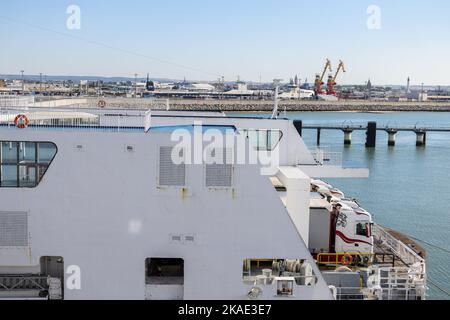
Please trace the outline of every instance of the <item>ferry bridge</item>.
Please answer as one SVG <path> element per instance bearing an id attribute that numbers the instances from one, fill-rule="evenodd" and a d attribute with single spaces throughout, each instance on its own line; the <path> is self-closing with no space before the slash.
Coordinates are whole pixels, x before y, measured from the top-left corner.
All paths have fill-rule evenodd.
<path id="1" fill-rule="evenodd" d="M 366 131 L 366 147 L 371 148 L 376 147 L 376 137 L 377 131 L 385 131 L 388 135 L 388 146 L 395 146 L 396 136 L 397 132 L 413 132 L 417 135 L 416 144 L 418 146 L 425 146 L 428 132 L 450 132 L 450 125 L 446 126 L 440 125 L 433 126 L 431 125 L 404 125 L 388 124 L 378 127 L 376 122 L 369 122 L 366 124 L 354 123 L 347 121 L 342 123 L 324 124 L 305 124 L 300 120 L 295 120 L 294 124 L 301 136 L 302 134 L 302 130 L 305 129 L 317 130 L 317 145 L 320 145 L 321 133 L 322 130 L 341 130 L 344 134 L 344 145 L 351 145 L 352 135 L 353 131 Z"/>

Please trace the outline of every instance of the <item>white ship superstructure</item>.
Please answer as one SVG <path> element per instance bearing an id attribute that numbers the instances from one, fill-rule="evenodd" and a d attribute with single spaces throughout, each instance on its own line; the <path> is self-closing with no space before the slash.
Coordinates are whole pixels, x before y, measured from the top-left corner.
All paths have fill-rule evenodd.
<path id="1" fill-rule="evenodd" d="M 8 109 L 0 115 L 1 166 L 0 197 L 0 298 L 99 299 L 335 299 L 342 298 L 415 299 L 425 297 L 425 261 L 372 221 L 371 215 L 351 199 L 346 199 L 340 191 L 317 179 L 330 178 L 365 178 L 369 170 L 344 168 L 322 151 L 310 152 L 290 120 L 241 117 L 227 117 L 222 113 L 122 110 L 20 110 Z M 233 160 L 222 163 L 189 162 L 192 155 L 187 149 L 200 146 L 201 153 Z M 234 144 L 211 148 L 211 140 L 195 138 L 198 133 L 203 137 L 213 131 Z M 180 150 L 173 138 L 175 132 L 189 133 L 194 138 Z M 379 260 L 378 247 L 403 261 L 401 265 L 392 260 Z M 186 161 L 177 164 L 172 157 L 175 151 Z M 256 164 L 246 160 L 256 154 L 259 160 Z M 243 140 L 245 161 L 241 160 Z M 349 218 L 342 224 L 343 212 Z"/>

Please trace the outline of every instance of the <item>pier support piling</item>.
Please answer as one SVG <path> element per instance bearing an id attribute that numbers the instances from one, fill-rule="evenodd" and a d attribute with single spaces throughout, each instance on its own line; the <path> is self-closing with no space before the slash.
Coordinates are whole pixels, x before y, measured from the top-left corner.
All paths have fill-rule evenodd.
<path id="1" fill-rule="evenodd" d="M 395 146 L 396 142 L 396 137 L 397 131 L 395 130 L 387 130 L 388 136 L 388 146 Z"/>
<path id="2" fill-rule="evenodd" d="M 366 138 L 366 142 L 365 146 L 368 148 L 375 148 L 376 146 L 376 139 L 377 127 L 377 123 L 375 122 L 369 122 L 367 127 Z"/>
<path id="3" fill-rule="evenodd" d="M 424 146 L 426 143 L 426 132 L 422 131 L 416 131 L 416 146 Z"/>
<path id="4" fill-rule="evenodd" d="M 343 130 L 344 134 L 344 145 L 351 145 L 352 138 L 352 134 L 353 130 L 349 129 L 345 129 Z"/>

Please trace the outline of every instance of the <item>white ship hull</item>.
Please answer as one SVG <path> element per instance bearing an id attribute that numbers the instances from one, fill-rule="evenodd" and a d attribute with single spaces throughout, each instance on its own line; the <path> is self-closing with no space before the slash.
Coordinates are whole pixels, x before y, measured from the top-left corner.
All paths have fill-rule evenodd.
<path id="1" fill-rule="evenodd" d="M 0 241 L 0 297 L 33 297 L 79 299 L 333 299 L 332 293 L 308 249 L 310 177 L 301 171 L 302 166 L 320 168 L 290 121 L 198 116 L 179 113 L 154 113 L 150 120 L 138 112 L 132 117 L 107 117 L 104 110 L 98 126 L 32 126 L 22 130 L 4 125 L 0 128 L 4 160 L 10 142 L 17 142 L 19 153 L 23 142 L 33 143 L 50 142 L 57 146 L 56 154 L 39 184 L 31 188 L 12 187 L 0 187 L 0 216 L 8 227 Z M 279 154 L 278 170 L 274 174 L 288 186 L 287 203 L 283 203 L 269 178 L 262 174 L 259 164 L 233 164 L 229 186 L 208 187 L 208 177 L 203 164 L 186 165 L 182 176 L 183 185 L 170 186 L 161 184 L 162 175 L 169 175 L 167 181 L 176 181 L 180 176 L 170 176 L 174 169 L 162 170 L 162 147 L 174 146 L 167 130 L 143 130 L 151 121 L 151 128 L 169 125 L 190 125 L 199 121 L 211 126 L 233 126 L 242 130 L 259 129 L 280 130 L 284 133 L 276 149 Z M 289 268 L 291 277 L 284 273 L 255 277 L 265 268 L 270 268 L 276 259 L 294 263 Z M 339 167 L 327 167 L 323 172 L 344 173 Z M 22 289 L 23 277 L 30 282 L 30 290 Z M 344 174 L 357 175 L 362 171 L 348 171 Z M 143 128 L 130 128 L 141 123 Z M 7 285 L 12 282 L 20 285 Z"/>

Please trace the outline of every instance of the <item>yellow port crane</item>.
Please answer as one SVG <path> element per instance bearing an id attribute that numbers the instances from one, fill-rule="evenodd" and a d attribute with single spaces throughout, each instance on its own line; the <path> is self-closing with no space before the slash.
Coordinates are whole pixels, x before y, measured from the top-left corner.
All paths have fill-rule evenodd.
<path id="1" fill-rule="evenodd" d="M 322 75 L 317 74 L 316 76 L 315 83 L 315 92 L 316 96 L 322 94 L 323 94 L 322 86 L 324 85 L 323 79 L 325 75 L 327 70 L 329 69 L 329 72 L 332 72 L 331 61 L 328 59 L 326 59 L 326 63 L 324 69 L 322 73 Z"/>
<path id="2" fill-rule="evenodd" d="M 341 70 L 345 73 L 346 72 L 345 67 L 345 66 L 342 60 L 341 59 L 335 75 L 333 78 L 330 74 L 327 84 L 327 94 L 336 96 L 335 85 L 337 84 L 336 81 L 337 78 Z"/>

